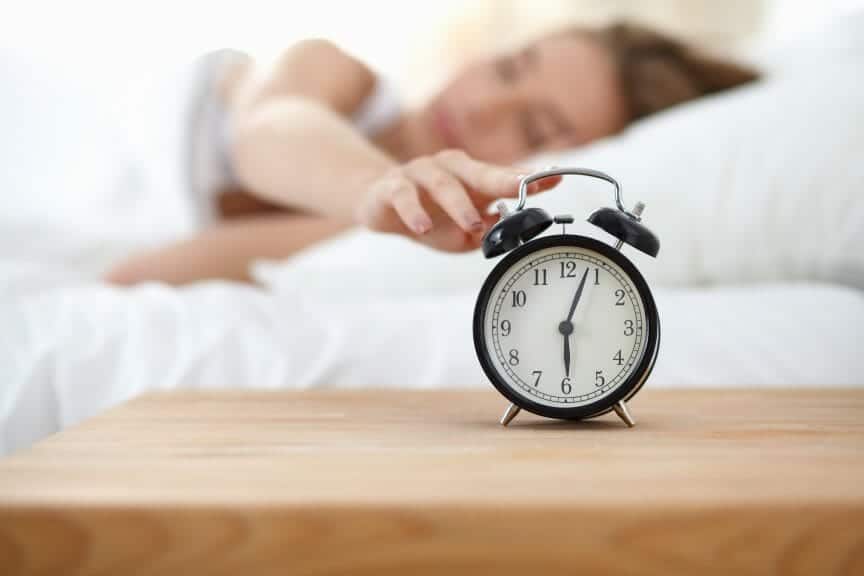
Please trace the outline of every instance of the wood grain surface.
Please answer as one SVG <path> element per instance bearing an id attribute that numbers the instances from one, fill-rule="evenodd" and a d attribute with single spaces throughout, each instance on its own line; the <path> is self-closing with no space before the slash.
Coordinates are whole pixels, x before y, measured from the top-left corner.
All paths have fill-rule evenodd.
<path id="1" fill-rule="evenodd" d="M 427 391 L 199 392 L 160 393 L 140 398 L 0 461 L 0 574 L 457 574 L 562 574 L 585 573 L 650 574 L 864 574 L 864 391 L 850 390 L 648 390 L 630 404 L 638 426 L 629 430 L 612 415 L 581 424 L 544 420 L 523 412 L 508 429 L 495 422 L 506 404 L 492 391 Z"/>

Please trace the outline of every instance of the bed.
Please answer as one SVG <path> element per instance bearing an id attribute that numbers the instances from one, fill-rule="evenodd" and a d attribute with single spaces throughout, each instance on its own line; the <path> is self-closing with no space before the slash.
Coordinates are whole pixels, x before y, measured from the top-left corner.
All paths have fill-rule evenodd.
<path id="1" fill-rule="evenodd" d="M 155 284 L 131 289 L 116 289 L 98 282 L 100 271 L 135 242 L 112 233 L 0 220 L 0 454 L 8 453 L 148 390 L 211 387 L 253 388 L 400 387 L 414 388 L 489 387 L 474 357 L 470 326 L 471 310 L 482 279 L 493 264 L 475 253 L 457 256 L 435 254 L 402 239 L 352 231 L 285 262 L 259 262 L 253 267 L 258 286 L 213 282 L 177 289 Z M 782 68 L 761 84 L 684 106 L 638 124 L 624 134 L 580 150 L 534 160 L 536 165 L 583 165 L 607 171 L 622 180 L 626 202 L 646 201 L 645 221 L 662 239 L 658 260 L 629 253 L 654 286 L 663 326 L 663 343 L 650 387 L 864 386 L 859 366 L 864 335 L 864 166 L 864 119 L 858 107 L 864 99 L 860 49 L 842 44 L 816 69 Z M 569 213 L 581 220 L 595 207 L 610 203 L 609 193 L 594 183 L 566 183 L 536 201 L 553 213 Z M 583 223 L 576 231 L 609 240 Z"/>

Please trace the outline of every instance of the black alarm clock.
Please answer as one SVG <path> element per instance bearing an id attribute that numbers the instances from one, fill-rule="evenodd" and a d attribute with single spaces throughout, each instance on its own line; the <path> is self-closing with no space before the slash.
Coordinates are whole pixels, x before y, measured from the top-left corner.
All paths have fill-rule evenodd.
<path id="1" fill-rule="evenodd" d="M 625 244 L 656 258 L 660 241 L 640 220 L 645 205 L 638 202 L 630 212 L 623 207 L 620 184 L 611 176 L 595 170 L 575 168 L 555 168 L 531 174 L 520 181 L 518 205 L 511 214 L 502 202 L 498 206 L 500 218 L 483 239 L 482 248 L 486 258 L 507 255 L 495 266 L 481 288 L 475 307 L 473 326 L 474 343 L 479 362 L 492 384 L 511 403 L 500 420 L 505 426 L 523 409 L 545 417 L 578 420 L 595 417 L 614 410 L 630 428 L 635 424 L 625 404 L 639 391 L 652 371 L 659 350 L 660 322 L 654 298 L 643 276 L 621 250 Z M 571 215 L 551 216 L 541 208 L 525 208 L 528 184 L 544 178 L 568 175 L 598 178 L 613 185 L 616 208 L 602 207 L 587 219 L 615 238 L 611 245 L 589 237 L 566 233 L 566 225 L 575 221 Z M 561 224 L 561 233 L 539 236 L 554 224 Z"/>

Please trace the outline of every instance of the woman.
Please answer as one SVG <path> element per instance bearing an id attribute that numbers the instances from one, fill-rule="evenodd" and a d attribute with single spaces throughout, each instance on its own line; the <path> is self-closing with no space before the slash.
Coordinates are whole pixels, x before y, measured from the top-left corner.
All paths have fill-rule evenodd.
<path id="1" fill-rule="evenodd" d="M 153 280 L 180 284 L 208 278 L 248 280 L 248 265 L 254 258 L 282 258 L 357 223 L 381 232 L 402 234 L 441 251 L 473 250 L 495 218 L 486 212 L 495 198 L 515 196 L 521 171 L 508 166 L 536 153 L 581 145 L 618 132 L 635 120 L 677 104 L 756 79 L 755 73 L 741 66 L 704 56 L 666 36 L 632 25 L 618 24 L 600 29 L 573 29 L 549 35 L 519 50 L 468 65 L 422 108 L 399 114 L 385 85 L 363 64 L 324 40 L 305 41 L 286 51 L 273 67 L 262 71 L 248 57 L 228 52 L 213 56 L 205 64 L 204 92 L 197 101 L 198 121 L 192 133 L 191 184 L 206 209 L 218 208 L 219 222 L 188 241 L 133 257 L 112 270 L 108 279 L 121 285 Z M 558 183 L 549 180 L 531 189 L 532 194 Z"/>

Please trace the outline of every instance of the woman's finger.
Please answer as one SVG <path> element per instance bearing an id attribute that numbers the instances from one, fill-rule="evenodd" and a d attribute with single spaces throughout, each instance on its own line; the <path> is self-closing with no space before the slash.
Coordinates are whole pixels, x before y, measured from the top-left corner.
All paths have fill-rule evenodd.
<path id="1" fill-rule="evenodd" d="M 515 168 L 492 165 L 473 159 L 462 150 L 446 150 L 435 154 L 435 161 L 477 193 L 493 198 L 513 196 L 517 193 L 520 180 L 522 174 Z"/>
<path id="2" fill-rule="evenodd" d="M 432 219 L 422 205 L 417 188 L 409 180 L 405 179 L 399 182 L 397 187 L 392 190 L 389 194 L 389 202 L 399 217 L 408 229 L 419 235 L 427 233 L 432 227 Z"/>
<path id="3" fill-rule="evenodd" d="M 462 150 L 445 150 L 436 155 L 436 161 L 445 167 L 473 190 L 490 198 L 513 197 L 517 196 L 521 179 L 532 171 L 516 168 L 493 165 L 473 159 Z M 547 190 L 557 185 L 561 181 L 561 177 L 549 177 L 528 186 L 528 193 L 532 194 Z"/>
<path id="4" fill-rule="evenodd" d="M 421 159 L 409 163 L 405 168 L 406 173 L 413 181 L 421 186 L 426 192 L 460 228 L 467 232 L 474 232 L 483 228 L 483 222 L 479 211 L 472 202 L 467 192 L 459 180 L 444 169 L 428 159 Z"/>
<path id="5" fill-rule="evenodd" d="M 555 187 L 563 180 L 562 176 L 552 176 L 533 182 L 528 185 L 527 193 L 530 195 L 538 193 Z M 522 171 L 526 174 L 530 173 L 530 169 Z"/>

